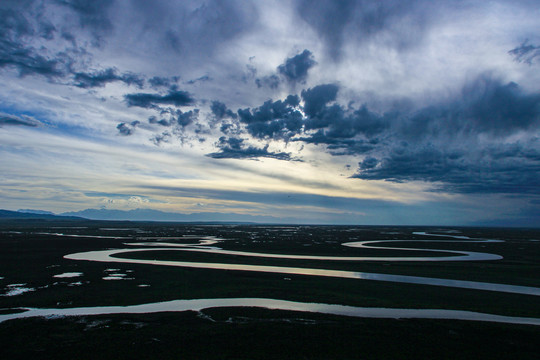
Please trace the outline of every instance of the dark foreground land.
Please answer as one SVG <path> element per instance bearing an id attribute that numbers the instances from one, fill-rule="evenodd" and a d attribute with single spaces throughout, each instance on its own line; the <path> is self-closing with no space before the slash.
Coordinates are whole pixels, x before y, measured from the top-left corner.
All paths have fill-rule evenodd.
<path id="1" fill-rule="evenodd" d="M 540 318 L 540 300 L 537 296 L 387 282 L 254 272 L 177 268 L 139 264 L 108 263 L 66 260 L 62 257 L 70 253 L 128 247 L 123 243 L 141 241 L 164 241 L 147 237 L 178 237 L 184 235 L 217 236 L 228 240 L 217 245 L 225 249 L 274 253 L 349 256 L 426 256 L 426 251 L 412 251 L 345 248 L 339 244 L 349 241 L 388 239 L 424 240 L 429 237 L 412 234 L 417 231 L 468 236 L 472 238 L 499 239 L 505 242 L 490 243 L 410 242 L 399 247 L 441 249 L 485 252 L 502 255 L 504 259 L 495 261 L 451 262 L 340 262 L 259 258 L 183 252 L 153 252 L 150 257 L 168 260 L 254 264 L 332 269 L 433 277 L 540 287 L 540 240 L 540 231 L 531 230 L 459 228 L 459 233 L 446 233 L 447 229 L 420 227 L 295 227 L 228 225 L 186 225 L 154 223 L 19 220 L 0 223 L 0 294 L 6 295 L 16 287 L 33 290 L 10 296 L 0 296 L 0 314 L 16 312 L 19 307 L 62 308 L 140 304 L 180 299 L 254 297 L 370 307 L 419 308 L 466 310 L 501 315 Z M 369 319 L 256 308 L 214 308 L 196 312 L 79 316 L 47 319 L 41 318 L 16 319 L 0 323 L 0 359 L 93 359 L 172 358 L 179 359 L 443 359 L 467 358 L 514 359 L 537 359 L 540 353 L 540 327 L 467 321 L 416 319 Z M 113 272 L 125 274 L 126 280 L 103 280 Z M 80 272 L 82 276 L 74 278 L 55 278 L 59 273 Z M 166 240 L 184 243 L 196 240 Z M 140 259 L 151 255 L 140 253 Z M 110 236 L 98 238 L 84 236 Z"/>

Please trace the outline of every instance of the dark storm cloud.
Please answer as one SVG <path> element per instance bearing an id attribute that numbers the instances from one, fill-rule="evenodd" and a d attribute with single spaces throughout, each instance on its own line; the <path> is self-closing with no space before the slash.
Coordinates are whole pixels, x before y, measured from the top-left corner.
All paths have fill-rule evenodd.
<path id="1" fill-rule="evenodd" d="M 255 82 L 258 88 L 267 87 L 271 89 L 277 89 L 279 86 L 281 82 L 280 78 L 276 75 L 270 75 L 264 77 L 255 79 Z"/>
<path id="2" fill-rule="evenodd" d="M 188 58 L 192 56 L 200 58 L 202 54 L 211 54 L 220 47 L 226 45 L 228 41 L 232 40 L 253 28 L 258 22 L 257 6 L 249 2 L 242 2 L 231 0 L 210 0 L 199 3 L 163 0 L 148 1 L 144 0 L 135 0 L 130 3 L 138 17 L 137 21 L 147 33 L 152 32 L 152 38 L 159 42 L 162 49 L 174 52 Z"/>
<path id="3" fill-rule="evenodd" d="M 276 70 L 278 73 L 254 79 L 258 88 L 267 87 L 271 89 L 277 89 L 282 82 L 284 81 L 291 84 L 300 83 L 304 84 L 308 74 L 308 70 L 317 64 L 312 53 L 309 50 L 305 49 L 302 53 L 286 59 L 283 64 L 279 65 Z M 247 65 L 252 78 L 256 75 L 256 70 L 252 65 Z"/>
<path id="4" fill-rule="evenodd" d="M 480 131 L 492 132 L 505 135 L 508 131 L 523 130 L 534 124 L 538 124 L 540 112 L 540 94 L 525 95 L 516 83 L 501 84 L 499 81 L 490 79 L 481 79 L 470 88 L 466 88 L 464 92 L 464 99 L 471 98 L 473 103 L 466 104 L 470 106 L 465 113 L 471 120 L 474 126 Z"/>
<path id="5" fill-rule="evenodd" d="M 51 59 L 37 54 L 33 48 L 25 48 L 19 45 L 2 41 L 0 52 L 0 68 L 11 67 L 17 70 L 21 76 L 34 75 L 40 75 L 49 78 L 54 78 L 64 76 L 64 62 L 60 59 Z"/>
<path id="6" fill-rule="evenodd" d="M 144 79 L 138 75 L 133 73 L 128 73 L 118 74 L 117 69 L 109 68 L 91 73 L 78 72 L 74 74 L 75 86 L 85 88 L 102 87 L 109 83 L 119 81 L 124 83 L 127 85 L 135 85 L 142 89 L 144 83 Z"/>
<path id="7" fill-rule="evenodd" d="M 28 40 L 35 37 L 47 39 L 51 38 L 55 30 L 53 25 L 42 19 L 36 20 L 35 8 L 32 2 L 14 2 L 8 1 L 0 4 L 0 43 L 0 68 L 13 68 L 17 70 L 21 76 L 29 75 L 33 74 L 40 75 L 50 78 L 58 77 L 64 74 L 66 61 L 65 57 L 51 58 L 43 54 L 39 50 L 28 44 Z"/>
<path id="8" fill-rule="evenodd" d="M 359 168 L 362 170 L 366 170 L 375 168 L 379 161 L 375 158 L 371 157 L 366 157 L 363 161 L 359 163 Z"/>
<path id="9" fill-rule="evenodd" d="M 380 2 L 365 0 L 345 0 L 341 1 L 325 0 L 320 1 L 298 0 L 296 10 L 299 16 L 310 26 L 314 29 L 325 44 L 329 55 L 335 59 L 340 57 L 341 49 L 346 40 L 353 40 L 360 43 L 370 40 L 380 34 L 385 34 L 384 40 L 388 45 L 398 49 L 403 49 L 420 42 L 426 21 L 431 16 L 427 16 L 423 13 L 428 11 L 432 3 L 423 1 L 403 1 L 395 0 Z"/>
<path id="10" fill-rule="evenodd" d="M 18 116 L 4 113 L 0 113 L 0 127 L 7 126 L 18 126 L 37 127 L 41 125 L 41 122 L 37 120 L 32 117 L 25 115 Z"/>
<path id="11" fill-rule="evenodd" d="M 487 75 L 483 75 L 464 87 L 460 99 L 434 105 L 420 109 L 413 113 L 397 110 L 381 114 L 371 111 L 365 104 L 357 109 L 336 104 L 327 105 L 326 100 L 333 97 L 307 96 L 317 94 L 313 89 L 302 92 L 305 102 L 304 111 L 308 116 L 304 121 L 304 130 L 317 130 L 294 140 L 317 144 L 327 144 L 333 154 L 364 154 L 370 150 L 383 149 L 390 143 L 395 144 L 402 140 L 414 144 L 432 140 L 442 142 L 442 146 L 450 139 L 458 137 L 469 138 L 483 135 L 498 138 L 502 138 L 520 131 L 537 128 L 540 120 L 540 94 L 527 94 L 522 92 L 516 83 L 504 83 Z M 342 152 L 336 150 L 343 148 Z"/>
<path id="12" fill-rule="evenodd" d="M 232 159 L 253 159 L 263 157 L 268 158 L 272 158 L 280 160 L 291 160 L 291 157 L 289 153 L 279 152 L 268 152 L 268 145 L 261 148 L 255 147 L 251 145 L 247 145 L 244 143 L 245 139 L 221 137 L 215 145 L 221 150 L 219 151 L 205 155 L 212 158 L 221 159 L 227 158 Z"/>
<path id="13" fill-rule="evenodd" d="M 313 55 L 310 51 L 306 49 L 302 53 L 295 56 L 286 60 L 284 64 L 280 65 L 278 68 L 278 72 L 286 78 L 290 82 L 304 82 L 306 79 L 308 74 L 308 70 L 316 64 Z"/>
<path id="14" fill-rule="evenodd" d="M 391 115 L 379 115 L 370 111 L 364 106 L 356 110 L 339 105 L 330 103 L 336 100 L 339 87 L 333 84 L 325 84 L 301 91 L 303 105 L 297 95 L 290 95 L 283 101 L 276 101 L 268 100 L 258 108 L 238 109 L 239 119 L 249 134 L 256 138 L 263 139 L 282 139 L 317 144 L 328 144 L 330 150 L 340 153 L 339 148 L 346 148 L 349 153 L 355 149 L 364 151 L 374 145 L 359 144 L 359 140 L 350 140 L 357 136 L 372 137 L 382 132 L 388 128 Z"/>
<path id="15" fill-rule="evenodd" d="M 115 1 L 113 0 L 94 0 L 90 1 L 84 0 L 56 0 L 57 3 L 72 10 L 77 16 L 80 26 L 89 30 L 95 38 L 95 45 L 99 45 L 103 39 L 103 37 L 112 31 L 113 25 L 109 17 L 109 13 Z"/>
<path id="16" fill-rule="evenodd" d="M 505 137 L 516 132 L 538 127 L 540 119 L 540 93 L 527 94 L 522 91 L 518 84 L 511 82 L 505 84 L 498 79 L 485 74 L 463 87 L 460 99 L 439 104 L 424 108 L 404 118 L 400 125 L 399 131 L 402 136 L 413 139 L 419 136 L 438 136 L 442 135 L 453 136 L 459 134 L 470 135 L 487 134 L 491 136 Z"/>
<path id="17" fill-rule="evenodd" d="M 343 33 L 346 26 L 351 20 L 355 9 L 356 1 L 351 0 L 335 1 L 330 0 L 326 1 L 318 1 L 316 2 L 305 0 L 298 1 L 297 11 L 301 18 L 314 28 L 315 30 L 324 41 L 330 53 L 333 57 L 337 57 L 343 42 Z"/>
<path id="18" fill-rule="evenodd" d="M 34 75 L 43 76 L 50 80 L 57 80 L 73 75 L 78 86 L 83 87 L 101 86 L 107 82 L 120 80 L 126 83 L 140 84 L 141 80 L 134 74 L 126 73 L 119 75 L 109 69 L 94 73 L 89 73 L 73 70 L 82 65 L 85 69 L 90 65 L 86 62 L 90 56 L 85 47 L 77 47 L 77 40 L 85 30 L 93 34 L 96 44 L 107 29 L 111 27 L 106 15 L 113 1 L 68 1 L 58 0 L 53 2 L 46 3 L 39 1 L 1 1 L 0 6 L 0 59 L 0 68 L 9 68 L 17 70 L 21 76 Z M 80 21 L 78 25 L 74 28 L 68 24 L 71 12 L 75 12 Z M 47 15 L 47 7 L 59 12 L 58 19 Z M 48 47 L 54 41 L 54 46 Z"/>
<path id="19" fill-rule="evenodd" d="M 462 99 L 421 109 L 413 115 L 395 117 L 380 143 L 376 144 L 359 165 L 359 171 L 354 177 L 369 180 L 384 180 L 396 182 L 423 181 L 441 184 L 439 189 L 444 191 L 468 193 L 534 193 L 540 191 L 540 144 L 537 138 L 530 140 L 515 140 L 510 137 L 518 133 L 539 131 L 540 123 L 540 94 L 527 94 L 522 92 L 516 83 L 505 84 L 487 76 L 483 76 L 463 88 Z"/>
<path id="20" fill-rule="evenodd" d="M 540 161 L 538 161 L 539 152 L 535 149 L 532 157 L 525 154 L 528 145 L 519 144 L 499 145 L 495 148 L 455 150 L 441 149 L 428 146 L 407 148 L 403 147 L 395 149 L 380 159 L 368 158 L 360 163 L 360 171 L 352 177 L 368 180 L 385 180 L 395 182 L 405 182 L 414 180 L 440 183 L 437 190 L 464 193 L 503 193 L 526 194 L 538 194 L 540 190 Z M 539 144 L 533 144 L 537 149 Z"/>
<path id="21" fill-rule="evenodd" d="M 162 77 L 156 76 L 149 79 L 148 82 L 152 88 L 156 89 L 165 88 L 170 89 L 173 85 L 174 87 L 179 80 L 180 80 L 180 76 L 166 77 Z"/>
<path id="22" fill-rule="evenodd" d="M 195 109 L 187 112 L 181 112 L 179 109 L 178 111 L 176 120 L 177 124 L 183 128 L 197 121 L 199 113 L 199 109 Z"/>
<path id="23" fill-rule="evenodd" d="M 527 140 L 511 137 L 519 134 L 534 133 L 540 129 L 540 93 L 525 93 L 516 83 L 505 83 L 488 74 L 483 74 L 463 87 L 459 97 L 410 112 L 410 105 L 398 107 L 389 112 L 381 113 L 370 110 L 366 104 L 355 108 L 352 103 L 346 106 L 336 103 L 339 87 L 332 84 L 321 85 L 301 91 L 301 98 L 293 94 L 284 100 L 267 101 L 258 108 L 238 109 L 239 126 L 254 138 L 266 140 L 284 140 L 319 145 L 334 156 L 359 156 L 357 173 L 352 177 L 367 180 L 383 180 L 395 182 L 422 181 L 434 184 L 436 191 L 468 193 L 532 193 L 540 191 L 537 179 L 540 178 L 540 140 L 535 138 Z M 215 158 L 226 157 L 244 158 L 243 140 L 223 137 L 218 145 L 222 152 L 210 155 Z M 226 135 L 230 127 L 223 124 L 221 129 Z"/>
<path id="24" fill-rule="evenodd" d="M 304 110 L 307 115 L 311 117 L 316 117 L 326 106 L 330 102 L 335 100 L 339 89 L 338 85 L 330 84 L 326 84 L 324 85 L 320 85 L 315 87 L 301 92 L 302 99 L 304 100 Z"/>
<path id="25" fill-rule="evenodd" d="M 290 95 L 283 101 L 279 100 L 274 102 L 271 100 L 266 101 L 262 106 L 252 109 L 239 109 L 238 114 L 240 122 L 246 124 L 246 129 L 252 136 L 262 139 L 266 138 L 279 139 L 285 139 L 295 135 L 301 130 L 303 124 L 302 115 L 296 108 L 299 103 L 299 98 L 295 95 Z"/>
<path id="26" fill-rule="evenodd" d="M 163 105 L 185 106 L 194 104 L 194 100 L 188 92 L 184 91 L 175 90 L 171 90 L 168 94 L 163 95 L 147 93 L 142 93 L 128 94 L 124 96 L 128 106 L 133 106 L 147 108 L 156 108 L 157 105 Z"/>
<path id="27" fill-rule="evenodd" d="M 217 101 L 212 101 L 210 108 L 211 111 L 214 116 L 217 120 L 220 120 L 228 117 L 231 118 L 236 119 L 237 117 L 238 116 L 229 109 L 227 107 L 224 103 Z"/>
<path id="28" fill-rule="evenodd" d="M 536 46 L 528 43 L 528 39 L 519 46 L 509 51 L 508 53 L 513 56 L 516 61 L 525 63 L 531 65 L 535 62 L 538 62 L 540 59 L 540 46 Z"/>

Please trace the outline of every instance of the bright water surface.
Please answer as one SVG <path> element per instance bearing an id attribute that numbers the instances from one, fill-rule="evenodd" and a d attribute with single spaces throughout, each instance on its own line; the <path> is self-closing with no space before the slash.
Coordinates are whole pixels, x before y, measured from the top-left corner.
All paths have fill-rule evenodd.
<path id="1" fill-rule="evenodd" d="M 390 318 L 394 319 L 403 318 L 440 319 L 479 321 L 534 325 L 540 325 L 540 319 L 532 318 L 503 316 L 467 311 L 432 309 L 411 309 L 358 307 L 317 303 L 307 303 L 282 300 L 259 298 L 227 298 L 223 299 L 206 299 L 180 300 L 129 306 L 94 307 L 88 307 L 61 309 L 49 309 L 25 308 L 26 311 L 12 314 L 0 315 L 0 322 L 13 319 L 36 317 L 76 316 L 109 314 L 144 313 L 192 311 L 200 311 L 204 309 L 220 307 L 259 307 L 273 309 L 316 313 L 367 318 Z"/>

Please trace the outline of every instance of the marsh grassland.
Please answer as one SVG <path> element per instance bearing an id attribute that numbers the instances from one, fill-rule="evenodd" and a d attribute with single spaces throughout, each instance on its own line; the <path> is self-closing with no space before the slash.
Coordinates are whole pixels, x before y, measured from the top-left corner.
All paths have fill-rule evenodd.
<path id="1" fill-rule="evenodd" d="M 407 359 L 503 358 L 537 359 L 540 349 L 540 326 L 486 321 L 422 318 L 411 318 L 404 314 L 388 318 L 369 318 L 358 314 L 357 309 L 347 316 L 317 311 L 289 310 L 256 306 L 210 306 L 182 311 L 168 308 L 145 313 L 131 313 L 127 310 L 91 315 L 94 308 L 156 304 L 176 300 L 205 299 L 273 299 L 305 304 L 343 305 L 348 309 L 369 308 L 455 310 L 514 318 L 540 319 L 540 231 L 524 229 L 397 227 L 221 225 L 124 222 L 18 220 L 1 222 L 0 231 L 0 321 L 0 357 L 4 359 L 44 358 L 69 359 L 191 358 L 196 359 Z M 412 283 L 410 277 L 441 280 L 441 284 Z M 502 289 L 480 290 L 475 287 L 485 283 L 503 285 Z M 87 312 L 66 316 L 54 312 L 80 308 Z M 47 316 L 22 317 L 37 309 L 50 311 Z M 122 250 L 109 258 L 95 259 L 107 250 Z M 478 253 L 499 257 L 491 260 L 474 260 Z M 208 268 L 209 264 L 220 264 L 220 268 Z M 450 287 L 447 280 L 458 280 Z M 348 278 L 339 274 L 357 274 Z M 347 243 L 362 245 L 342 246 Z"/>

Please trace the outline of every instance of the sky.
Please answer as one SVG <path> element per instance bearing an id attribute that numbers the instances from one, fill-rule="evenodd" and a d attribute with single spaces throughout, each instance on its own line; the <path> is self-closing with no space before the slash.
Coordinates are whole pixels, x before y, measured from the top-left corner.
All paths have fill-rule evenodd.
<path id="1" fill-rule="evenodd" d="M 0 13 L 0 209 L 39 209 L 59 213 L 93 209 L 124 210 L 147 209 L 186 214 L 219 213 L 243 219 L 250 217 L 286 223 L 540 226 L 540 8 L 536 1 L 359 1 L 281 1 L 217 0 L 213 1 L 139 0 L 1 0 Z"/>

